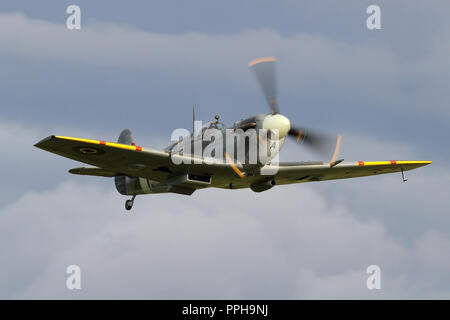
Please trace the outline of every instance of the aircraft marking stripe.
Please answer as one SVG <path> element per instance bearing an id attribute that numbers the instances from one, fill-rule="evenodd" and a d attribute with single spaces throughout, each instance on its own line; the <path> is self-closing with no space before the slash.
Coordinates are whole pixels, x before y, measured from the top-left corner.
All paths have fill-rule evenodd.
<path id="1" fill-rule="evenodd" d="M 366 166 L 385 165 L 399 165 L 403 164 L 407 165 L 414 164 L 429 164 L 433 162 L 431 161 L 401 161 L 392 160 L 388 161 L 370 161 L 372 162 L 359 161 L 357 162 L 358 166 Z"/>
<path id="2" fill-rule="evenodd" d="M 396 164 L 430 164 L 433 162 L 431 161 L 396 161 Z"/>
<path id="3" fill-rule="evenodd" d="M 114 143 L 103 141 L 94 140 L 78 138 L 62 136 L 54 136 L 57 137 L 55 138 L 75 141 L 102 145 L 118 148 L 136 151 L 143 151 L 143 147 L 139 146 L 126 145 L 122 144 Z"/>

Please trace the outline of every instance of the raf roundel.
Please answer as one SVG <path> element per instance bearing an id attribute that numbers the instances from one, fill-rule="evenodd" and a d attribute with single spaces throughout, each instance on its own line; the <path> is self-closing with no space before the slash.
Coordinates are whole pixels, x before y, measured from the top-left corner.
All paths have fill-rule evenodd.
<path id="1" fill-rule="evenodd" d="M 91 148 L 80 148 L 79 151 L 83 154 L 95 154 L 99 152 L 95 149 Z"/>

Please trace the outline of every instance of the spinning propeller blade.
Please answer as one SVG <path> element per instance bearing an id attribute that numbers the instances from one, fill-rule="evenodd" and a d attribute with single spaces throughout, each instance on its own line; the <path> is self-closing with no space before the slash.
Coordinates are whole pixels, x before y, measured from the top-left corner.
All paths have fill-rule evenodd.
<path id="1" fill-rule="evenodd" d="M 266 57 L 251 61 L 248 65 L 254 70 L 256 76 L 259 83 L 261 87 L 267 102 L 273 114 L 277 114 L 279 110 L 278 109 L 277 91 L 276 87 L 275 66 L 275 62 L 277 60 L 273 57 Z"/>
<path id="2" fill-rule="evenodd" d="M 249 67 L 254 70 L 257 79 L 261 87 L 266 100 L 271 110 L 272 114 L 278 114 L 279 110 L 277 94 L 277 90 L 275 72 L 275 63 L 276 59 L 273 57 L 263 57 L 249 62 Z M 338 155 L 341 143 L 341 135 L 338 135 L 337 140 L 326 135 L 298 127 L 291 126 L 291 130 L 287 133 L 291 137 L 311 148 L 323 156 L 329 156 L 330 150 L 333 150 L 334 145 L 334 152 L 330 164 L 336 165 L 337 154 Z"/>

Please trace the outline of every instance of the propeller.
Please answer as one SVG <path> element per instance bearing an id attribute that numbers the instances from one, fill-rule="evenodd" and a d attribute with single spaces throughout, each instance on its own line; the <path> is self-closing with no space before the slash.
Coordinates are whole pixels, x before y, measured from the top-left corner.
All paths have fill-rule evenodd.
<path id="1" fill-rule="evenodd" d="M 276 85 L 275 70 L 275 63 L 276 59 L 273 57 L 266 57 L 251 61 L 248 65 L 254 70 L 256 76 L 259 83 L 261 87 L 267 102 L 273 114 L 277 114 L 279 110 L 278 109 L 278 105 Z"/>
<path id="2" fill-rule="evenodd" d="M 310 129 L 305 129 L 291 126 L 291 128 L 287 135 L 293 138 L 299 143 L 303 144 L 308 147 L 312 149 L 322 155 L 328 155 L 330 151 L 333 148 L 335 140 L 329 136 L 321 133 L 319 133 Z"/>
<path id="3" fill-rule="evenodd" d="M 276 59 L 273 57 L 263 57 L 249 62 L 249 67 L 253 70 L 260 85 L 266 100 L 270 108 L 272 115 L 279 114 L 279 110 L 277 94 L 277 89 L 275 73 L 275 65 Z M 340 147 L 341 141 L 341 135 L 338 135 L 337 140 L 325 134 L 319 133 L 314 130 L 307 129 L 291 125 L 288 135 L 299 143 L 301 143 L 309 147 L 323 156 L 329 156 L 331 150 L 335 146 L 333 155 L 330 164 L 332 166 L 338 163 L 336 160 Z"/>

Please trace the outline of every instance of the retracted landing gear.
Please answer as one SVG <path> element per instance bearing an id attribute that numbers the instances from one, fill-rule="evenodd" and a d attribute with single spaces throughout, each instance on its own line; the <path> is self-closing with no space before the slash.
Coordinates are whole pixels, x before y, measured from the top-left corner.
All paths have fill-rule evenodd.
<path id="1" fill-rule="evenodd" d="M 130 199 L 125 202 L 125 207 L 127 211 L 128 209 L 128 211 L 132 209 L 134 202 L 134 198 L 135 200 L 136 195 L 133 195 L 132 199 Z"/>

